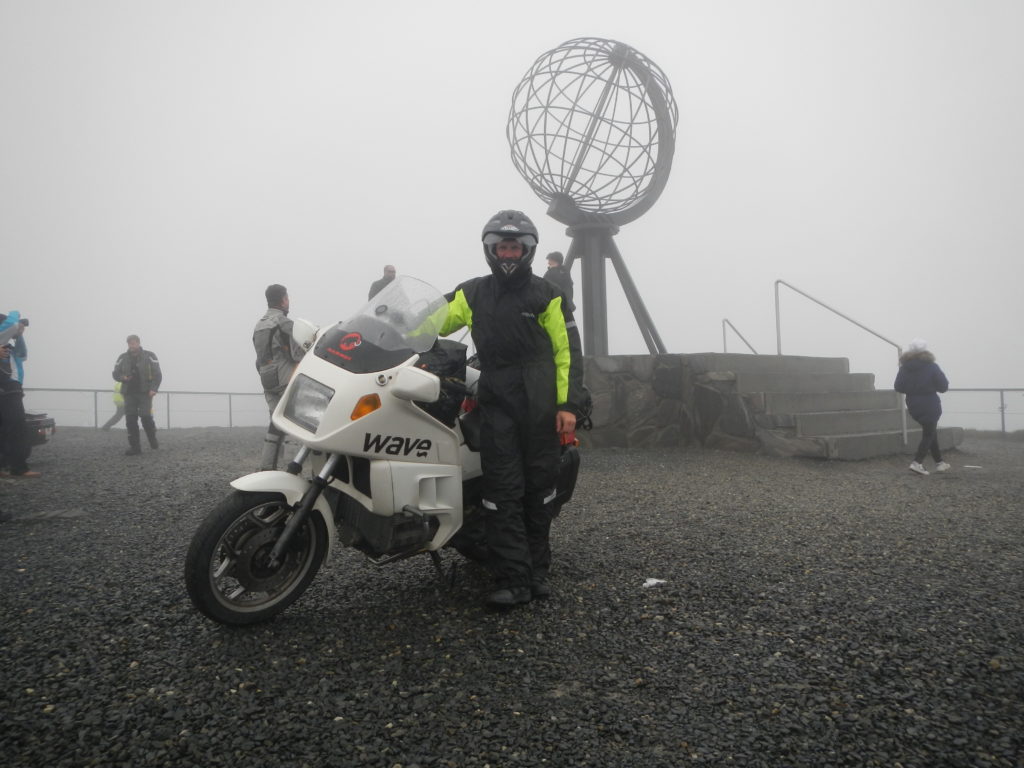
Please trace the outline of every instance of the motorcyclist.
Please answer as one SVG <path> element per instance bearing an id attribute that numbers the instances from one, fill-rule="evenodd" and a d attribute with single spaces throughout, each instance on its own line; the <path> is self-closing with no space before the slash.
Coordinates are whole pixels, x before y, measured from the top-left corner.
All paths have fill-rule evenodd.
<path id="1" fill-rule="evenodd" d="M 113 380 L 123 382 L 122 393 L 125 399 L 126 426 L 129 443 L 129 448 L 125 455 L 137 455 L 141 453 L 140 443 L 139 420 L 141 422 L 151 448 L 155 450 L 159 448 L 153 415 L 152 402 L 162 381 L 162 373 L 159 361 L 155 353 L 142 348 L 139 336 L 134 333 L 125 338 L 129 349 L 117 358 L 112 374 Z"/>
<path id="2" fill-rule="evenodd" d="M 284 440 L 284 433 L 274 425 L 272 417 L 293 372 L 305 352 L 292 338 L 293 321 L 288 318 L 290 300 L 286 287 L 279 284 L 271 284 L 264 290 L 268 309 L 255 325 L 252 338 L 257 357 L 256 364 L 271 418 L 264 440 L 260 460 L 260 470 L 276 470 Z"/>
<path id="3" fill-rule="evenodd" d="M 507 607 L 550 596 L 548 574 L 551 558 L 549 536 L 561 435 L 573 432 L 583 399 L 581 351 L 572 313 L 559 289 L 530 271 L 538 243 L 537 228 L 522 211 L 502 210 L 489 219 L 482 232 L 484 254 L 491 274 L 465 281 L 448 295 L 449 315 L 439 334 L 446 335 L 468 325 L 478 353 L 481 375 L 477 390 L 482 419 L 480 440 L 486 534 L 495 588 L 486 598 L 488 606 Z"/>

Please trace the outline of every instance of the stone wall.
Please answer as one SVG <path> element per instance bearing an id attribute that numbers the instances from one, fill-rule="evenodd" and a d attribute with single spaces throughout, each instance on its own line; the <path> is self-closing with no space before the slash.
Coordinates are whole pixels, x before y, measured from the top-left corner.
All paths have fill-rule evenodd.
<path id="1" fill-rule="evenodd" d="M 757 450 L 759 446 L 744 400 L 735 393 L 734 382 L 731 377 L 706 370 L 705 355 L 665 354 L 658 355 L 593 356 L 584 359 L 585 382 L 594 399 L 593 430 L 579 434 L 582 444 L 597 447 L 650 448 L 687 446 L 694 444 L 738 450 Z"/>
<path id="2" fill-rule="evenodd" d="M 593 430 L 580 434 L 582 443 L 596 447 L 622 447 L 626 448 L 684 446 L 693 442 L 695 436 L 690 408 L 686 401 L 684 355 L 630 355 L 626 356 L 598 356 L 585 358 L 585 382 L 594 399 Z"/>

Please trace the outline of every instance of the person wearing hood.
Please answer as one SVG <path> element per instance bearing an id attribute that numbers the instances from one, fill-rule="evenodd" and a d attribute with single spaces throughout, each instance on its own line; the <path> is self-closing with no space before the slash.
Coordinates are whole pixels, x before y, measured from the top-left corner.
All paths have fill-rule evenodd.
<path id="1" fill-rule="evenodd" d="M 23 402 L 24 395 L 20 379 L 16 374 L 17 343 L 28 324 L 28 320 L 21 317 L 17 310 L 0 315 L 0 457 L 14 478 L 39 478 L 41 473 L 29 469 L 27 461 L 31 453 L 31 449 Z M 7 476 L 6 472 L 0 470 L 0 476 Z"/>
<path id="2" fill-rule="evenodd" d="M 894 389 L 905 395 L 907 411 L 922 428 L 922 436 L 913 460 L 909 467 L 912 472 L 923 475 L 930 474 L 921 463 L 929 452 L 935 462 L 935 472 L 946 472 L 951 466 L 943 460 L 938 442 L 937 427 L 942 411 L 939 393 L 945 393 L 949 387 L 947 377 L 935 361 L 935 357 L 927 348 L 927 343 L 923 339 L 915 338 L 910 343 L 906 352 L 901 355 L 899 370 L 894 383 Z"/>

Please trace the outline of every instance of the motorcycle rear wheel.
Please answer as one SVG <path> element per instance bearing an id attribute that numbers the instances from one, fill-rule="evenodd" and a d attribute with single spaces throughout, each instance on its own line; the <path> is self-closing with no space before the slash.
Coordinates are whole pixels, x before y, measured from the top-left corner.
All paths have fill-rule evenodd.
<path id="1" fill-rule="evenodd" d="M 282 612 L 302 594 L 313 580 L 326 555 L 328 543 L 327 528 L 319 514 L 313 512 L 296 532 L 278 567 L 269 566 L 269 554 L 293 512 L 280 494 L 232 491 L 208 514 L 194 535 L 186 557 L 185 576 L 187 591 L 195 607 L 206 616 L 218 622 L 231 625 L 245 625 L 266 621 Z"/>

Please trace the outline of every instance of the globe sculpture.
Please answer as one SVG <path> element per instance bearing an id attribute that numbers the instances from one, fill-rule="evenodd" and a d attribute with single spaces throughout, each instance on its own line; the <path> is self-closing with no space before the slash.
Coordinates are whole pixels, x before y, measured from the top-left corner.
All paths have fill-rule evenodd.
<path id="1" fill-rule="evenodd" d="M 611 260 L 650 352 L 666 351 L 613 239 L 620 226 L 638 218 L 654 204 L 665 186 L 671 167 L 678 113 L 667 78 L 655 64 L 631 47 L 617 41 L 595 38 L 579 38 L 568 41 L 539 57 L 515 90 L 506 132 L 515 166 L 534 192 L 548 204 L 548 214 L 568 227 L 567 233 L 572 239 L 565 264 L 569 269 L 577 258 L 582 262 L 583 337 L 586 354 L 607 355 L 607 298 L 605 259 Z"/>

